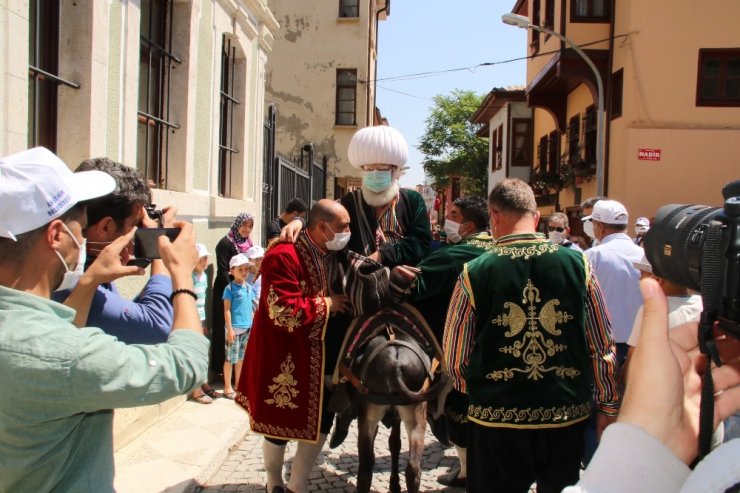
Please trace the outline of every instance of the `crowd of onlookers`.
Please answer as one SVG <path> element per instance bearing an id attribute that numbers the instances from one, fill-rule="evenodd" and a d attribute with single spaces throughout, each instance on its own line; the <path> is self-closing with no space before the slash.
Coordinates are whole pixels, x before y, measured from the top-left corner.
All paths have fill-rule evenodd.
<path id="1" fill-rule="evenodd" d="M 303 247 L 322 276 L 315 286 L 307 287 L 308 278 L 296 280 L 296 289 L 312 295 L 312 306 L 289 316 L 271 299 L 268 314 L 255 312 L 268 293 L 263 293 L 261 262 L 271 251 L 253 241 L 254 216 L 242 212 L 213 249 L 198 240 L 193 225 L 177 219 L 175 208 L 152 209 L 151 190 L 137 170 L 105 158 L 85 160 L 74 172 L 52 152 L 39 147 L 0 159 L 0 371 L 5 375 L 0 403 L 0 491 L 111 491 L 113 486 L 112 409 L 157 403 L 183 393 L 202 405 L 216 398 L 240 399 L 247 341 L 258 318 L 290 332 L 315 315 L 328 335 L 349 324 L 351 294 L 329 296 L 341 269 L 329 267 L 347 259 L 335 253 L 348 248 L 391 270 L 413 265 L 414 282 L 406 292 L 406 302 L 429 302 L 428 322 L 439 339 L 454 390 L 463 438 L 454 441 L 462 466 L 439 481 L 485 492 L 493 479 L 503 491 L 518 491 L 518 485 L 536 478 L 541 492 L 577 482 L 579 465 L 587 466 L 578 485 L 568 491 L 736 491 L 740 482 L 737 411 L 740 407 L 740 340 L 718 334 L 717 343 L 725 365 L 713 369 L 716 395 L 714 451 L 696 466 L 699 401 L 705 358 L 698 349 L 697 325 L 702 312 L 702 296 L 654 273 L 642 246 L 651 221 L 638 217 L 629 236 L 629 213 L 620 202 L 599 196 L 582 203 L 582 227 L 589 240 L 573 241 L 568 215 L 555 212 L 544 221 L 545 234 L 537 232 L 540 218 L 530 187 L 517 179 L 497 183 L 488 199 L 467 197 L 453 202 L 444 229 L 448 244 L 432 252 L 429 221 L 419 194 L 397 187 L 406 157 L 403 138 L 393 133 L 390 139 L 369 138 L 354 148 L 353 163 L 363 172 L 363 188 L 335 202 L 321 201 L 312 212 L 301 199 L 292 199 L 280 216 L 268 225 L 266 242 L 295 241 L 304 227 L 298 246 L 277 248 L 280 255 L 295 255 Z M 294 435 L 266 433 L 265 454 L 276 456 L 267 477 L 271 491 L 302 491 L 305 485 L 294 479 L 289 490 L 280 477 L 285 444 Z M 307 476 L 334 418 L 323 407 L 316 410 L 315 438 L 296 461 Z M 156 256 L 135 258 L 137 230 L 178 227 L 177 237 L 159 236 Z M 146 274 L 150 276 L 133 300 L 122 296 L 113 282 L 125 276 Z M 269 280 L 290 268 L 278 264 Z M 322 366 L 327 342 L 321 335 Z"/>

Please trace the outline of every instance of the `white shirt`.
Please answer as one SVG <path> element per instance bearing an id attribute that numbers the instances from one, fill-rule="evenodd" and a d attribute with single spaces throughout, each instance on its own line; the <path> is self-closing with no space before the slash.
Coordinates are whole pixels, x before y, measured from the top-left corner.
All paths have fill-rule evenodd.
<path id="1" fill-rule="evenodd" d="M 617 343 L 626 343 L 630 335 L 637 311 L 642 304 L 642 298 L 639 288 L 639 271 L 633 266 L 633 262 L 640 262 L 644 255 L 643 248 L 635 245 L 632 239 L 625 233 L 614 233 L 603 238 L 600 244 L 590 249 L 585 252 L 593 268 L 603 293 L 607 309 L 610 315 L 613 334 Z"/>
<path id="2" fill-rule="evenodd" d="M 703 306 L 701 295 L 692 295 L 690 296 L 671 296 L 667 297 L 669 308 L 669 315 L 668 326 L 669 330 L 691 322 L 695 323 L 699 321 Z M 627 342 L 631 347 L 636 347 L 641 333 L 643 307 L 641 305 L 637 313 L 632 331 Z"/>

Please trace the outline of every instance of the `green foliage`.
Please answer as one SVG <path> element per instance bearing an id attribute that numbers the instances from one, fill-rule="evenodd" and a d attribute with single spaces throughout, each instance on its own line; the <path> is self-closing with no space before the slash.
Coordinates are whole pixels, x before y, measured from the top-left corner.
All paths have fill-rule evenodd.
<path id="1" fill-rule="evenodd" d="M 485 197 L 487 193 L 488 139 L 481 139 L 475 135 L 481 125 L 470 123 L 470 118 L 480 106 L 484 96 L 460 89 L 452 91 L 449 95 L 438 95 L 434 97 L 435 104 L 425 122 L 426 126 L 425 133 L 420 139 L 419 150 L 425 155 L 423 163 L 425 171 L 431 178 L 435 187 L 446 187 L 452 176 L 460 176 L 463 189 L 467 194 Z"/>

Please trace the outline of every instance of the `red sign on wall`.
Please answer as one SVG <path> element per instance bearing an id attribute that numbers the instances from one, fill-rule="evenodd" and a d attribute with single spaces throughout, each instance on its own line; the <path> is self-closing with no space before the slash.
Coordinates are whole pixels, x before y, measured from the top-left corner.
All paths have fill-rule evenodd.
<path id="1" fill-rule="evenodd" d="M 638 149 L 638 160 L 661 161 L 661 149 Z"/>

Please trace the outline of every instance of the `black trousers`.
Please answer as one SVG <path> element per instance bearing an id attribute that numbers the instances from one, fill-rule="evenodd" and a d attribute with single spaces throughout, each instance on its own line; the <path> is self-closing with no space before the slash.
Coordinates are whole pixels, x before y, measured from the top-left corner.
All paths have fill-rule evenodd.
<path id="1" fill-rule="evenodd" d="M 469 429 L 467 461 L 467 493 L 495 493 L 527 493 L 532 483 L 536 481 L 538 493 L 559 493 L 566 486 L 576 484 L 579 479 L 580 462 L 583 451 L 583 438 L 586 422 L 582 421 L 573 425 L 559 428 L 531 429 L 500 428 L 486 427 L 470 421 Z"/>

